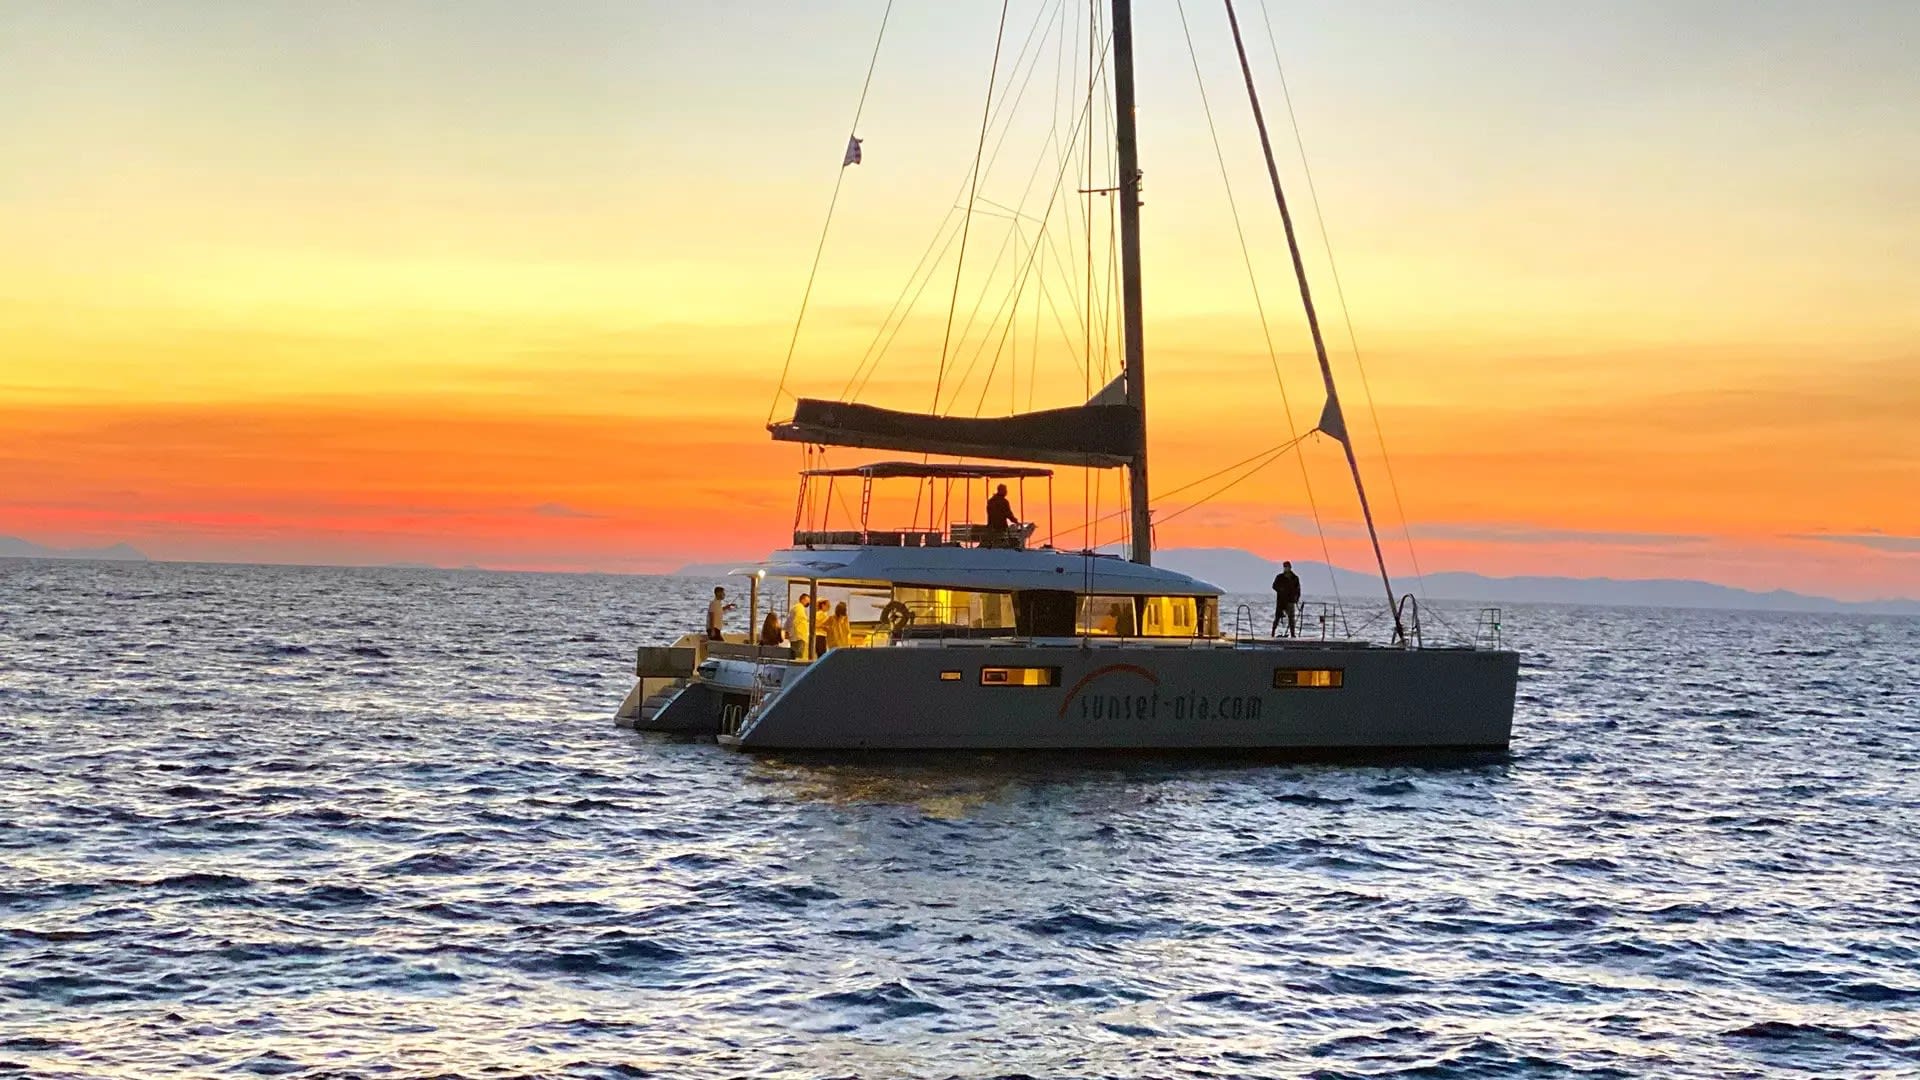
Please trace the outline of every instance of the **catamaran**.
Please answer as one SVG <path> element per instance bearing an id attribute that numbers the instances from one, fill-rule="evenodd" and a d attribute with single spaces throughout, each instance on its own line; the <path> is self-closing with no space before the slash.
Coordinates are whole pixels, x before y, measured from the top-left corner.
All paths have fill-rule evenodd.
<path id="1" fill-rule="evenodd" d="M 776 441 L 923 456 L 802 470 L 791 546 L 735 571 L 749 582 L 751 627 L 757 627 L 763 590 L 770 610 L 791 612 L 780 645 L 745 638 L 640 649 L 636 684 L 617 716 L 637 728 L 702 733 L 739 750 L 1211 750 L 1335 756 L 1422 751 L 1506 751 L 1510 741 L 1520 657 L 1493 638 L 1436 646 L 1422 640 L 1416 601 L 1394 591 L 1366 495 L 1231 0 L 1226 8 L 1326 394 L 1316 431 L 1341 444 L 1381 577 L 1391 629 L 1384 642 L 1356 639 L 1333 617 L 1303 637 L 1267 637 L 1242 624 L 1223 634 L 1222 590 L 1152 563 L 1154 526 L 1150 506 L 1132 20 L 1128 0 L 1112 0 L 1105 47 L 1111 57 L 1115 185 L 1098 193 L 1116 200 L 1124 371 L 1082 405 L 990 417 L 900 411 L 852 401 L 801 397 L 769 430 Z M 1053 468 L 1126 470 L 1129 551 L 1061 548 L 1051 519 Z M 1047 522 L 969 521 L 978 491 L 1017 486 L 1022 519 L 1030 483 L 1047 489 Z M 877 518 L 889 487 L 913 493 L 909 520 Z"/>

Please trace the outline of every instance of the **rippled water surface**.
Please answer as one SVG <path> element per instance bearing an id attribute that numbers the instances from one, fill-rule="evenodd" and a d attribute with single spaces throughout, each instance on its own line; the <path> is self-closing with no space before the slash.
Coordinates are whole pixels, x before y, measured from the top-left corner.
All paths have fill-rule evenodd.
<path id="1" fill-rule="evenodd" d="M 1508 634 L 1527 653 L 1512 759 L 1454 768 L 971 757 L 901 762 L 774 761 L 615 729 L 608 717 L 627 689 L 632 645 L 667 640 L 699 621 L 707 582 L 673 579 L 0 561 L 0 1070 L 48 1076 L 900 1076 L 1093 1075 L 1346 1077 L 1920 1075 L 1920 622 L 1891 619 L 1547 608 L 1509 610 Z"/>

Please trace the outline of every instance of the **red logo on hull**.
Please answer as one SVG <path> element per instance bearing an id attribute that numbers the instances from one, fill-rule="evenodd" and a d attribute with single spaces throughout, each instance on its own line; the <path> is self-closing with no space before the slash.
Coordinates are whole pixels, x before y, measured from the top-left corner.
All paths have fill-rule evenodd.
<path id="1" fill-rule="evenodd" d="M 1146 679 L 1157 688 L 1160 684 L 1160 679 L 1153 672 L 1139 665 L 1128 663 L 1117 663 L 1104 666 L 1093 670 L 1076 682 L 1070 690 L 1059 709 L 1058 716 L 1064 718 L 1067 711 L 1082 690 L 1095 680 L 1106 675 L 1118 673 L 1134 674 Z"/>

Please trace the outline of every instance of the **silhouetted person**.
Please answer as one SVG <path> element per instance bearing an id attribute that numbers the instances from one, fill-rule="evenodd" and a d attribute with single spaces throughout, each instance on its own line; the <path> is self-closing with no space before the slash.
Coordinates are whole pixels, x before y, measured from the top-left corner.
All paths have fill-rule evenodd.
<path id="1" fill-rule="evenodd" d="M 778 615 L 773 611 L 769 611 L 763 623 L 760 631 L 759 644 L 763 646 L 778 646 L 782 644 L 783 638 Z"/>
<path id="2" fill-rule="evenodd" d="M 1289 637 L 1297 635 L 1296 611 L 1303 595 L 1300 580 L 1291 567 L 1290 561 L 1284 561 L 1282 570 L 1274 579 L 1272 585 L 1276 599 L 1276 605 L 1271 636 L 1278 636 L 1280 623 L 1284 617 Z"/>
<path id="3" fill-rule="evenodd" d="M 1000 484 L 993 495 L 988 499 L 986 507 L 987 524 L 991 536 L 988 542 L 996 546 L 1013 546 L 1012 529 L 1022 523 L 1014 516 L 1007 494 L 1007 485 Z"/>

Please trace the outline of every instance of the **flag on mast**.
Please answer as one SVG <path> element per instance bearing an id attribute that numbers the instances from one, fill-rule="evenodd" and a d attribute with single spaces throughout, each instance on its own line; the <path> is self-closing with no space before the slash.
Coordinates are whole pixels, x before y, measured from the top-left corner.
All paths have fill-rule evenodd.
<path id="1" fill-rule="evenodd" d="M 849 141 L 843 159 L 843 167 L 860 164 L 862 160 L 861 139 L 850 136 Z"/>

